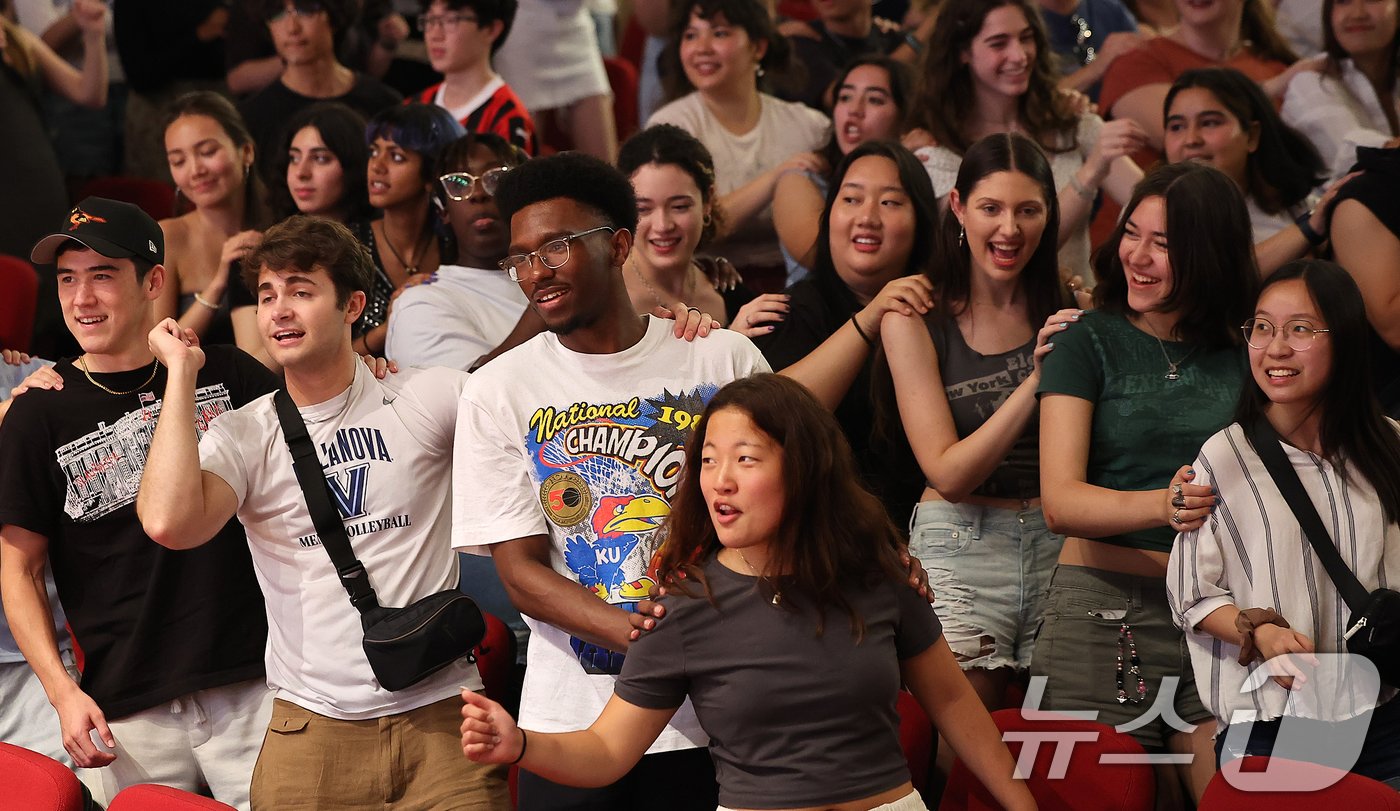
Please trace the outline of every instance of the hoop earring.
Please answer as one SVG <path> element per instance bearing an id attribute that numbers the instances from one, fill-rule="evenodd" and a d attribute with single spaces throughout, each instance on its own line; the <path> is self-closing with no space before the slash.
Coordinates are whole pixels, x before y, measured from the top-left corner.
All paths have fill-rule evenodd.
<path id="1" fill-rule="evenodd" d="M 708 227 L 713 224 L 713 220 L 712 215 L 706 214 L 702 221 L 702 227 Z"/>

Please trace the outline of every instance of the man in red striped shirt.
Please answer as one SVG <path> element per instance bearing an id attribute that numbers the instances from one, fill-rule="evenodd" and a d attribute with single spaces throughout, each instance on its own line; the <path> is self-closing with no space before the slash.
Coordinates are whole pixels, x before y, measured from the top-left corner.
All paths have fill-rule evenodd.
<path id="1" fill-rule="evenodd" d="M 468 132 L 494 133 L 534 155 L 537 147 L 533 121 L 522 102 L 491 66 L 490 58 L 509 33 L 517 7 L 516 0 L 425 0 L 417 25 L 423 33 L 432 68 L 444 74 L 444 81 L 425 89 L 409 100 L 441 106 L 457 118 Z"/>

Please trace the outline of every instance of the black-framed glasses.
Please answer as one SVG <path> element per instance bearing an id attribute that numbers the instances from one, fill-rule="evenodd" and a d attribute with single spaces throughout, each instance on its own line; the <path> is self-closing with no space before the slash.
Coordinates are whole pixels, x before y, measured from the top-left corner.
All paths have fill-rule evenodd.
<path id="1" fill-rule="evenodd" d="M 1089 44 L 1093 36 L 1093 32 L 1087 20 L 1078 13 L 1071 16 L 1071 24 L 1076 27 L 1074 53 L 1081 65 L 1089 65 L 1097 56 L 1095 47 Z"/>
<path id="2" fill-rule="evenodd" d="M 484 193 L 488 196 L 494 196 L 499 183 L 503 176 L 511 169 L 507 166 L 499 166 L 485 171 L 479 176 L 473 175 L 467 172 L 455 172 L 442 175 L 439 179 L 446 195 L 453 201 L 462 201 L 469 198 L 478 184 Z"/>
<path id="3" fill-rule="evenodd" d="M 542 245 L 533 252 L 509 255 L 498 263 L 501 269 L 505 271 L 513 281 L 519 282 L 532 268 L 533 261 L 536 257 L 547 269 L 558 269 L 568 262 L 570 257 L 570 243 L 575 240 L 602 231 L 616 233 L 617 229 L 609 226 L 599 226 L 591 229 L 552 240 Z"/>
<path id="4" fill-rule="evenodd" d="M 441 14 L 420 14 L 416 21 L 418 30 L 423 33 L 427 33 L 430 28 L 440 26 L 448 33 L 455 32 L 460 24 L 465 22 L 475 24 L 480 23 L 476 15 L 456 12 L 449 12 Z"/>
<path id="5" fill-rule="evenodd" d="M 313 17 L 325 11 L 324 5 L 318 0 L 293 0 L 292 2 L 279 5 L 275 10 L 271 10 L 264 18 L 267 23 L 277 23 L 292 15 L 302 19 Z"/>
<path id="6" fill-rule="evenodd" d="M 1285 342 L 1293 351 L 1304 351 L 1312 347 L 1318 334 L 1330 333 L 1330 329 L 1319 329 L 1312 326 L 1309 322 L 1301 320 L 1289 320 L 1282 325 Z M 1260 317 L 1248 319 L 1241 327 L 1247 344 L 1254 349 L 1265 349 L 1271 344 L 1279 328 L 1267 319 Z"/>

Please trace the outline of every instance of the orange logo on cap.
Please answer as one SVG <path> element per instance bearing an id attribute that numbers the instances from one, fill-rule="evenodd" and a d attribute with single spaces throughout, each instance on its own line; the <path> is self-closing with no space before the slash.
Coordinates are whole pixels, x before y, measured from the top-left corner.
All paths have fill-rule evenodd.
<path id="1" fill-rule="evenodd" d="M 91 215 L 75 207 L 70 214 L 70 226 L 69 231 L 74 231 L 81 225 L 90 222 L 106 223 L 108 221 L 104 218 Z"/>

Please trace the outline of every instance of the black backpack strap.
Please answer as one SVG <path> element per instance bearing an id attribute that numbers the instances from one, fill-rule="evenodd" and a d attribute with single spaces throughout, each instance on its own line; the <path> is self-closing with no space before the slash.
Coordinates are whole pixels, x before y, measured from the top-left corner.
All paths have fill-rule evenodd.
<path id="1" fill-rule="evenodd" d="M 1369 593 L 1343 560 L 1315 507 L 1283 450 L 1279 436 L 1266 419 L 1261 416 L 1248 426 L 1244 426 L 1250 442 L 1261 459 L 1278 489 L 1289 505 L 1302 530 L 1341 596 L 1353 611 L 1357 611 L 1367 600 Z"/>
<path id="2" fill-rule="evenodd" d="M 273 395 L 282 430 L 293 461 L 293 466 L 310 514 L 323 547 L 329 555 L 352 604 L 362 615 L 378 610 L 379 604 L 364 567 L 354 554 L 338 510 L 334 507 L 325 474 L 299 411 L 285 389 L 279 387 Z"/>

